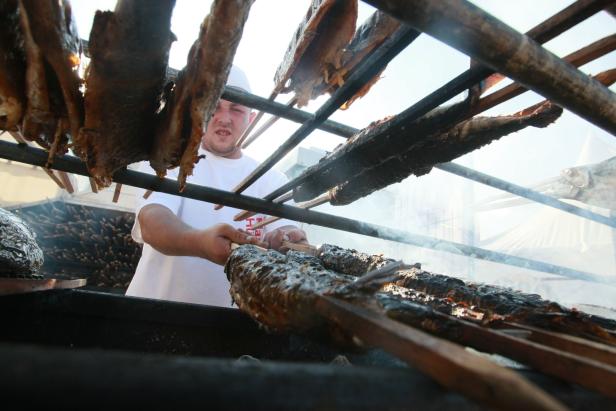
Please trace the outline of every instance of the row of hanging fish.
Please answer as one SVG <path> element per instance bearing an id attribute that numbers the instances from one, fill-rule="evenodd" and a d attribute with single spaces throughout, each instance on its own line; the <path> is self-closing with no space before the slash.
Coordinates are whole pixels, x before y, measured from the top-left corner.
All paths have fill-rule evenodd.
<path id="1" fill-rule="evenodd" d="M 53 156 L 67 153 L 69 148 L 86 163 L 89 172 L 100 188 L 110 185 L 113 173 L 135 162 L 149 160 L 159 176 L 164 176 L 167 169 L 180 166 L 180 187 L 192 172 L 202 134 L 222 92 L 253 1 L 214 1 L 188 57 L 187 64 L 174 82 L 166 79 L 170 46 L 175 39 L 170 27 L 175 0 L 148 1 L 142 0 L 118 1 L 114 11 L 97 11 L 87 45 L 90 61 L 82 78 L 79 71 L 85 67 L 82 42 L 68 1 L 7 0 L 0 3 L 0 129 L 20 134 L 24 139 L 35 142 L 49 151 L 49 163 L 53 162 Z"/>

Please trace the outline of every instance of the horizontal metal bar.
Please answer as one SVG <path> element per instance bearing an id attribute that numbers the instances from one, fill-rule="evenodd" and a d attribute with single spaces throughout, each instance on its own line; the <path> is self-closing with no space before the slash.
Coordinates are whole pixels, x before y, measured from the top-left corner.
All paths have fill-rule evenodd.
<path id="1" fill-rule="evenodd" d="M 516 81 L 614 135 L 616 135 L 616 95 L 600 83 L 576 69 L 536 43 L 487 13 L 480 8 L 464 0 L 442 0 L 437 2 L 426 0 L 367 0 L 370 4 L 406 22 L 421 31 L 425 32 Z"/>
<path id="2" fill-rule="evenodd" d="M 616 285 L 614 281 L 594 274 L 525 258 L 505 254 L 459 243 L 448 241 L 395 229 L 305 209 L 273 203 L 260 199 L 226 191 L 189 184 L 182 193 L 177 192 L 179 188 L 177 181 L 159 178 L 153 175 L 129 170 L 123 170 L 113 174 L 113 182 L 212 203 L 217 203 L 232 207 L 249 210 L 302 222 L 387 240 L 393 241 L 455 254 L 558 275 L 573 279 Z M 46 163 L 48 155 L 44 150 L 23 145 L 0 141 L 0 158 L 43 167 Z M 77 157 L 65 155 L 55 158 L 51 168 L 58 170 L 88 176 L 85 164 Z"/>
<path id="3" fill-rule="evenodd" d="M 554 198 L 506 181 L 468 168 L 461 165 L 450 162 L 436 165 L 434 167 L 447 172 L 505 191 L 560 210 L 605 225 L 616 228 L 616 219 L 607 217 L 573 205 L 564 202 Z"/>

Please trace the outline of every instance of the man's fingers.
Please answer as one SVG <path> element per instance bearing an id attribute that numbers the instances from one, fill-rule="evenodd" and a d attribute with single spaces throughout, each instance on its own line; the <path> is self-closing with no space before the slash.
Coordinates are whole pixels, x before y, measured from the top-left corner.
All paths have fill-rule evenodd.
<path id="1" fill-rule="evenodd" d="M 306 242 L 306 235 L 304 231 L 300 229 L 294 229 L 286 231 L 287 242 L 288 241 L 294 243 Z"/>
<path id="2" fill-rule="evenodd" d="M 240 244 L 251 244 L 256 245 L 262 247 L 267 247 L 267 244 L 262 242 L 256 237 L 246 232 L 236 229 L 231 226 L 225 226 L 221 233 L 222 235 L 226 237 L 233 242 Z"/>

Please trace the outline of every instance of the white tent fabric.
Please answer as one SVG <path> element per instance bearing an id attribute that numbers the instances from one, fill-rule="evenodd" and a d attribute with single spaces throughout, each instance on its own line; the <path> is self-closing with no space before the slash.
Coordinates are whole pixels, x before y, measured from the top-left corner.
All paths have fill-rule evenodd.
<path id="1" fill-rule="evenodd" d="M 480 246 L 488 249 L 585 271 L 616 280 L 616 230 L 604 225 L 549 207 L 530 205 L 537 210 L 521 224 L 505 232 L 481 242 Z M 585 304 L 601 306 L 616 309 L 616 285 L 612 286 L 565 279 L 555 276 L 512 268 L 499 268 L 498 273 L 499 282 L 505 282 L 525 291 L 538 293 L 544 297 L 558 301 L 564 304 L 573 306 Z M 616 141 L 606 141 L 589 133 L 575 165 L 584 165 L 602 161 L 616 154 Z M 477 268 L 477 279 L 488 282 L 488 278 L 495 268 L 480 264 Z M 607 216 L 616 211 L 586 205 L 576 201 L 568 201 L 573 204 Z"/>

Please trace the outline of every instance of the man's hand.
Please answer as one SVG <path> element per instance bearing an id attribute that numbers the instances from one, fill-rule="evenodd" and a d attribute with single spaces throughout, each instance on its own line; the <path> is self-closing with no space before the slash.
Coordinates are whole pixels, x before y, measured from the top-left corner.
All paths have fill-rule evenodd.
<path id="1" fill-rule="evenodd" d="M 263 241 L 268 244 L 270 248 L 286 253 L 289 249 L 281 244 L 286 241 L 293 243 L 308 244 L 306 234 L 304 231 L 294 226 L 288 225 L 290 226 L 284 226 L 267 233 L 264 237 Z"/>
<path id="2" fill-rule="evenodd" d="M 231 243 L 246 244 L 254 244 L 266 248 L 268 245 L 246 232 L 235 228 L 227 224 L 218 224 L 205 229 L 196 229 L 183 222 L 170 210 L 164 206 L 157 204 L 150 204 L 141 209 L 138 218 L 140 223 L 143 240 L 162 254 L 176 256 L 193 256 L 207 259 L 218 264 L 224 264 L 231 252 Z"/>
<path id="3" fill-rule="evenodd" d="M 261 241 L 256 237 L 242 230 L 237 229 L 227 224 L 218 224 L 201 231 L 201 239 L 202 257 L 206 258 L 211 261 L 218 264 L 224 264 L 228 258 L 231 252 L 231 243 L 244 244 L 252 244 L 266 248 L 267 244 Z"/>

